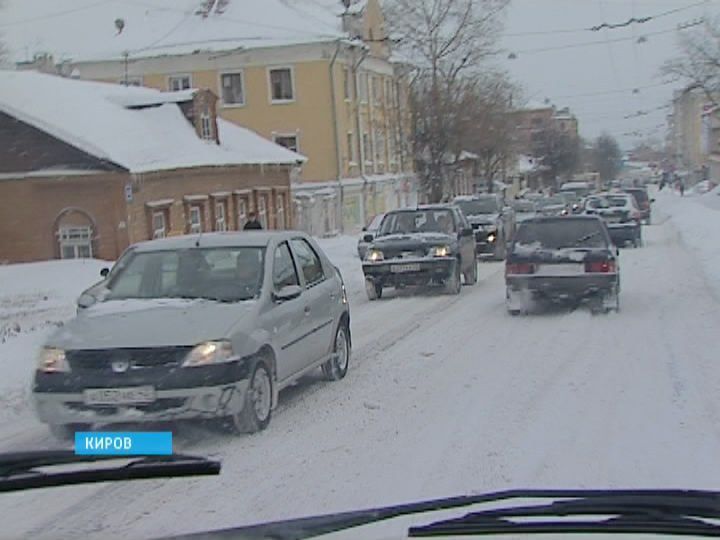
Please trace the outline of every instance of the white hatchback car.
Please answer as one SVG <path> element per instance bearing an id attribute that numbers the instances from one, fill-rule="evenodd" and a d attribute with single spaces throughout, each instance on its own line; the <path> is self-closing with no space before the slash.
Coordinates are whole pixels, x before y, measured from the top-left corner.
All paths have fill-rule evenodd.
<path id="1" fill-rule="evenodd" d="M 129 248 L 92 294 L 83 296 L 78 316 L 52 334 L 40 354 L 33 384 L 33 396 L 38 417 L 60 437 L 93 424 L 154 421 L 195 418 L 222 418 L 235 431 L 257 431 L 267 427 L 280 390 L 311 370 L 321 367 L 327 379 L 336 380 L 346 376 L 351 348 L 349 307 L 342 277 L 312 238 L 299 231 L 218 233 L 153 240 Z"/>

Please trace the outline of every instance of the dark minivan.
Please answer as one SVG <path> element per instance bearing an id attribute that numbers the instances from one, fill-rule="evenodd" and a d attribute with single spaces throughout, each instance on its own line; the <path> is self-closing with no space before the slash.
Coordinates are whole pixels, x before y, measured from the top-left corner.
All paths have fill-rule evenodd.
<path id="1" fill-rule="evenodd" d="M 506 261 L 506 299 L 508 312 L 512 315 L 527 313 L 536 305 L 544 301 L 555 303 L 588 303 L 593 312 L 619 311 L 619 292 L 620 288 L 618 251 L 611 241 L 607 227 L 600 218 L 592 216 L 567 216 L 563 217 L 540 217 L 524 221 L 520 224 Z"/>

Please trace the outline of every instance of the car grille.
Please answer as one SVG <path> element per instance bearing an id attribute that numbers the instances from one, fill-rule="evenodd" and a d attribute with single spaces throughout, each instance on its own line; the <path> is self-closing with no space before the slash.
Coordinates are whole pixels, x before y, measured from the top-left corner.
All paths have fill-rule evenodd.
<path id="1" fill-rule="evenodd" d="M 384 250 L 385 259 L 405 259 L 422 258 L 426 256 L 426 251 L 422 249 L 416 250 L 409 250 L 387 251 Z"/>
<path id="2" fill-rule="evenodd" d="M 128 362 L 126 370 L 133 370 L 162 367 L 169 368 L 179 366 L 192 347 L 164 347 L 162 348 L 111 349 L 66 351 L 66 357 L 73 372 L 113 372 L 113 363 L 120 362 Z"/>

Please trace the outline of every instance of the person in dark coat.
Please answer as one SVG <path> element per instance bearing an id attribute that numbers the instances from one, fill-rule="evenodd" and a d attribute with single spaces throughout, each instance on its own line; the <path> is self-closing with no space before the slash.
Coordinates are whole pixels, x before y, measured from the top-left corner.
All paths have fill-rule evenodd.
<path id="1" fill-rule="evenodd" d="M 262 230 L 262 225 L 258 220 L 256 215 L 254 212 L 250 212 L 249 219 L 244 226 L 244 230 Z"/>

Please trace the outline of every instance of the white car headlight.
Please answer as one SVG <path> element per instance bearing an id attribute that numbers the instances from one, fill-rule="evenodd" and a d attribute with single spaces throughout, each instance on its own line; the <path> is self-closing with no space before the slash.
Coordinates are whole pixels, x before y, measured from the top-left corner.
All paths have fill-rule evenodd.
<path id="1" fill-rule="evenodd" d="M 64 350 L 55 348 L 42 348 L 38 356 L 37 363 L 37 370 L 46 373 L 51 373 L 68 372 L 71 370 Z"/>
<path id="2" fill-rule="evenodd" d="M 382 251 L 375 249 L 371 249 L 367 251 L 366 260 L 370 261 L 371 262 L 375 262 L 384 260 L 384 255 Z"/>
<path id="3" fill-rule="evenodd" d="M 492 234 L 488 234 L 487 239 L 488 242 L 494 242 L 496 238 L 496 234 L 494 233 L 490 233 Z"/>
<path id="4" fill-rule="evenodd" d="M 435 246 L 430 249 L 430 256 L 435 257 L 446 257 L 451 254 L 451 250 L 450 246 L 444 245 L 442 246 Z"/>
<path id="5" fill-rule="evenodd" d="M 182 364 L 183 367 L 193 367 L 209 365 L 231 361 L 235 359 L 230 341 L 209 341 L 195 346 L 188 354 Z"/>

